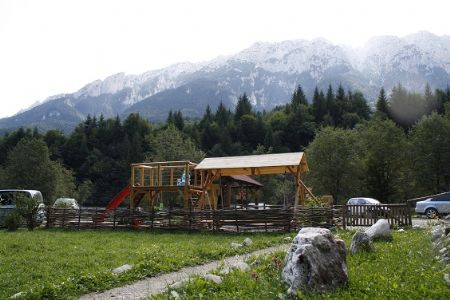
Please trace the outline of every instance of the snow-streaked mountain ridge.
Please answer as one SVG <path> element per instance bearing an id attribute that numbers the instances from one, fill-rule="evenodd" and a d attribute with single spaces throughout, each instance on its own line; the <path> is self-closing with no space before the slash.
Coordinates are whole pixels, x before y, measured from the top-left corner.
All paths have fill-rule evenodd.
<path id="1" fill-rule="evenodd" d="M 357 48 L 335 44 L 323 38 L 308 40 L 292 40 L 273 43 L 267 42 L 258 42 L 234 55 L 222 56 L 212 60 L 200 63 L 178 63 L 162 69 L 148 71 L 137 75 L 118 73 L 101 80 L 97 80 L 86 85 L 74 93 L 64 94 L 51 97 L 42 103 L 12 117 L 0 120 L 0 127 L 26 126 L 40 124 L 37 120 L 61 118 L 66 114 L 56 114 L 55 112 L 65 106 L 74 111 L 69 116 L 82 116 L 103 114 L 107 117 L 135 112 L 140 112 L 152 119 L 164 119 L 168 110 L 180 110 L 187 116 L 196 117 L 203 113 L 195 101 L 200 98 L 204 104 L 206 94 L 214 106 L 221 101 L 232 106 L 236 101 L 238 96 L 245 92 L 257 109 L 268 109 L 287 102 L 296 86 L 301 84 L 307 96 L 311 97 L 315 86 L 325 90 L 329 84 L 336 86 L 341 83 L 345 88 L 361 90 L 369 101 L 373 101 L 382 86 L 388 91 L 400 81 L 407 89 L 421 91 L 428 82 L 433 88 L 445 88 L 450 82 L 450 36 L 438 36 L 428 32 L 419 32 L 404 37 L 386 36 L 372 37 L 364 46 Z M 46 115 L 34 115 L 33 111 L 37 113 Z M 28 119 L 36 120 L 31 123 Z"/>

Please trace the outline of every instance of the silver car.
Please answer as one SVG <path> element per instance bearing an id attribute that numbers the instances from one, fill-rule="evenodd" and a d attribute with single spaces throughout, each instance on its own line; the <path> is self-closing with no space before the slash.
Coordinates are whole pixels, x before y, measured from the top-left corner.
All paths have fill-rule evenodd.
<path id="1" fill-rule="evenodd" d="M 417 214 L 425 214 L 429 218 L 434 218 L 440 215 L 449 214 L 450 212 L 450 195 L 441 195 L 439 196 L 431 197 L 425 200 L 417 202 L 415 210 Z"/>

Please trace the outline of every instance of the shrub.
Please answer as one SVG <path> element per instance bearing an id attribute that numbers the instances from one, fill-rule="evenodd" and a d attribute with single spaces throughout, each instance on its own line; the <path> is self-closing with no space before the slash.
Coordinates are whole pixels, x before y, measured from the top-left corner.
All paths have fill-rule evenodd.
<path id="1" fill-rule="evenodd" d="M 7 231 L 15 231 L 20 227 L 22 220 L 21 215 L 15 210 L 13 210 L 5 219 L 4 223 L 6 228 L 9 230 Z"/>

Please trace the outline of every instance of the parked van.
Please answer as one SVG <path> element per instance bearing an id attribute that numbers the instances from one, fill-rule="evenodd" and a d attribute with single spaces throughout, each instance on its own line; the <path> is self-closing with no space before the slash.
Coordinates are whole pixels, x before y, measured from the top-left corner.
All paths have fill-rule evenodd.
<path id="1" fill-rule="evenodd" d="M 43 202 L 43 198 L 41 192 L 36 190 L 25 190 L 9 189 L 7 190 L 0 190 L 0 225 L 3 225 L 4 221 L 9 214 L 15 209 L 16 205 L 15 200 L 17 196 L 23 196 L 35 199 L 39 207 L 38 212 L 36 216 L 36 220 L 38 224 L 43 222 L 45 218 L 45 206 Z"/>

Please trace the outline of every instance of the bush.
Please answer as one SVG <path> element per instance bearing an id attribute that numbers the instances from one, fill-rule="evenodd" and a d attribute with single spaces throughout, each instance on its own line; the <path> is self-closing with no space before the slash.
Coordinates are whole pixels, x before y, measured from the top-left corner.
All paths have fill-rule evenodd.
<path id="1" fill-rule="evenodd" d="M 15 196 L 16 210 L 19 215 L 25 219 L 28 230 L 33 230 L 37 226 L 38 226 L 40 222 L 38 217 L 38 213 L 40 208 L 40 203 L 38 198 L 34 196 L 35 197 L 30 197 L 23 195 L 19 194 Z"/>
<path id="2" fill-rule="evenodd" d="M 22 219 L 19 213 L 15 210 L 13 210 L 13 212 L 6 217 L 4 222 L 5 226 L 8 230 L 9 231 L 15 231 L 20 227 Z"/>

